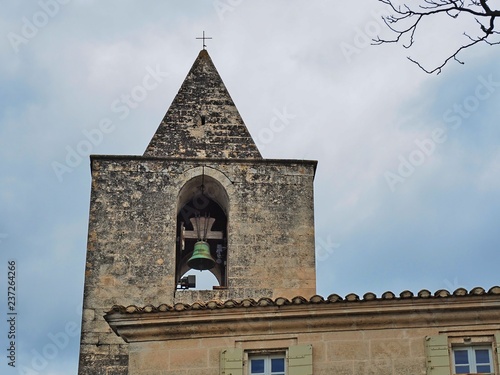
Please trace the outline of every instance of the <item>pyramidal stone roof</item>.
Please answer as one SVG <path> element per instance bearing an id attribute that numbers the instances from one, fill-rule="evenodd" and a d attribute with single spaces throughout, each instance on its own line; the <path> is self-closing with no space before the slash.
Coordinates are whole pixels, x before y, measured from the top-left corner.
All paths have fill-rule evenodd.
<path id="1" fill-rule="evenodd" d="M 176 96 L 145 151 L 144 156 L 163 157 L 229 159 L 227 158 L 248 159 L 261 159 L 262 157 L 244 123 L 238 111 L 212 61 L 206 50 L 201 50 Z"/>

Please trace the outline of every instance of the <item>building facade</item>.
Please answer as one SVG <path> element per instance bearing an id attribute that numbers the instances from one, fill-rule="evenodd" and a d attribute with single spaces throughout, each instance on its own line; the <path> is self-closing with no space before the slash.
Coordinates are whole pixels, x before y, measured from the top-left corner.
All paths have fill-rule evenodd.
<path id="1" fill-rule="evenodd" d="M 408 291 L 396 296 L 390 292 L 378 297 L 372 294 L 322 297 L 316 295 L 313 187 L 316 162 L 300 160 L 271 160 L 262 158 L 207 51 L 202 49 L 143 156 L 91 156 L 92 186 L 84 295 L 79 374 L 247 375 L 370 374 L 374 375 L 484 373 L 500 375 L 498 349 L 500 338 L 500 288 L 429 292 L 424 290 L 415 295 Z M 185 276 L 192 269 L 209 271 L 217 282 L 206 290 L 192 290 L 192 278 Z"/>
<path id="2" fill-rule="evenodd" d="M 129 344 L 129 370 L 131 374 L 201 374 L 246 375 L 250 374 L 325 375 L 401 375 L 498 374 L 500 334 L 499 324 L 500 288 L 496 287 L 488 291 L 476 288 L 469 292 L 460 288 L 453 294 L 443 290 L 433 294 L 423 289 L 417 296 L 406 290 L 399 297 L 389 292 L 379 297 L 369 293 L 361 298 L 353 294 L 342 298 L 334 294 L 325 299 L 319 296 L 304 297 L 232 301 L 150 306 L 116 306 L 106 314 L 106 319 L 115 332 Z M 252 368 L 253 359 L 262 363 L 274 358 L 282 360 L 283 365 L 275 373 L 264 367 Z"/>

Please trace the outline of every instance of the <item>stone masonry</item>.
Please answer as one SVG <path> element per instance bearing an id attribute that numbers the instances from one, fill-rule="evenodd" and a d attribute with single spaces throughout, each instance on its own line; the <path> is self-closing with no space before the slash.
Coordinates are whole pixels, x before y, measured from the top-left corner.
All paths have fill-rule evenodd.
<path id="1" fill-rule="evenodd" d="M 202 50 L 192 67 L 145 152 L 144 156 L 175 157 L 239 158 L 262 158 L 226 88 L 206 50 Z"/>
<path id="2" fill-rule="evenodd" d="M 102 316 L 115 305 L 156 305 L 245 298 L 311 296 L 315 294 L 313 183 L 316 166 L 316 161 L 262 159 L 207 52 L 202 50 L 143 156 L 91 156 L 92 182 L 79 373 L 80 375 L 127 374 L 129 367 L 129 346 L 113 332 Z M 227 285 L 211 290 L 176 290 L 176 246 L 177 242 L 176 223 L 182 197 L 180 193 L 189 182 L 201 180 L 211 182 L 215 201 L 224 201 L 227 218 Z"/>

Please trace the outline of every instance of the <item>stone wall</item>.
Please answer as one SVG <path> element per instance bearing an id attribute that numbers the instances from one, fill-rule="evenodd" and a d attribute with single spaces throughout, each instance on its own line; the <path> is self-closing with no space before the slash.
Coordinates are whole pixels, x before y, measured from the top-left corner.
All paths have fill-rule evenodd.
<path id="1" fill-rule="evenodd" d="M 244 298 L 311 296 L 315 293 L 315 281 L 313 185 L 316 162 L 285 160 L 246 160 L 176 159 L 133 157 L 92 157 L 92 188 L 86 270 L 80 374 L 97 374 L 120 373 L 126 373 L 127 351 L 122 340 L 116 337 L 102 317 L 113 305 L 134 305 L 192 303 L 198 300 Z M 193 178 L 199 177 L 203 173 L 218 181 L 224 188 L 229 198 L 228 227 L 228 285 L 226 289 L 205 291 L 176 290 L 175 266 L 176 223 L 178 194 L 182 187 Z"/>

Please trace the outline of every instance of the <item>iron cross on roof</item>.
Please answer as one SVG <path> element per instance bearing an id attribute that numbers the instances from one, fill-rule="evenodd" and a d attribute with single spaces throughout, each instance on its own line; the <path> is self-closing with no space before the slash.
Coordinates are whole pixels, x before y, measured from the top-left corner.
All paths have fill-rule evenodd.
<path id="1" fill-rule="evenodd" d="M 212 37 L 205 37 L 205 33 L 203 30 L 203 35 L 202 37 L 198 37 L 195 39 L 202 39 L 203 41 L 203 49 L 206 49 L 205 40 L 210 39 L 212 39 Z"/>

